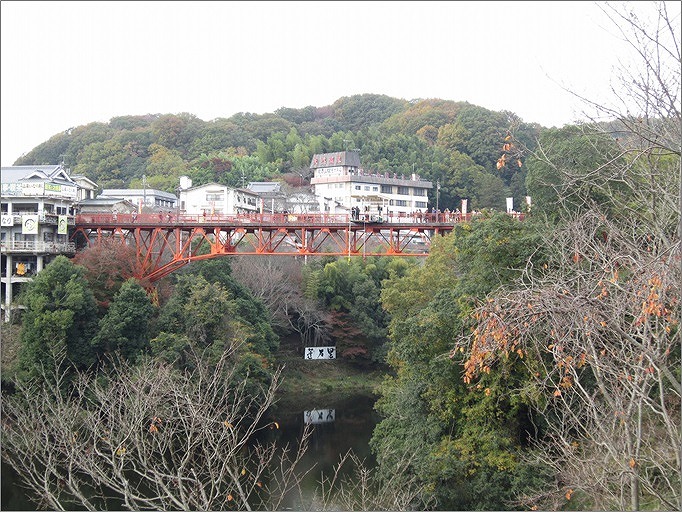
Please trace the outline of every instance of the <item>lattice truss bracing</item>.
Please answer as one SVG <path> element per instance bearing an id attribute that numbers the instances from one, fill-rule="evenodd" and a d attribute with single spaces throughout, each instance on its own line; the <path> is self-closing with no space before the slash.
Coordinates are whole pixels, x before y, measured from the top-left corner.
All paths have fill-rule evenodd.
<path id="1" fill-rule="evenodd" d="M 136 277 L 151 282 L 157 281 L 190 262 L 224 256 L 272 255 L 289 256 L 312 256 L 319 255 L 342 256 L 426 256 L 433 236 L 452 231 L 453 225 L 413 224 L 313 223 L 309 224 L 273 223 L 263 225 L 203 223 L 194 225 L 187 223 L 125 223 L 103 222 L 78 222 L 72 238 L 80 249 L 99 244 L 106 240 L 115 240 L 134 248 L 136 260 Z"/>

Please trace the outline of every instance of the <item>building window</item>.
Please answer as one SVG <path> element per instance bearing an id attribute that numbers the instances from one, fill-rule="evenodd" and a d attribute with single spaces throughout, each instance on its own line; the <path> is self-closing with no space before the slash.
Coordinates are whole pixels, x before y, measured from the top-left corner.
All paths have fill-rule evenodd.
<path id="1" fill-rule="evenodd" d="M 364 188 L 365 191 L 370 191 L 370 187 L 369 185 L 365 185 Z"/>
<path id="2" fill-rule="evenodd" d="M 224 197 L 224 196 L 222 192 L 218 193 L 206 193 L 206 200 L 207 202 L 216 201 L 223 201 Z"/>
<path id="3" fill-rule="evenodd" d="M 381 185 L 381 193 L 385 193 L 390 194 L 392 193 L 392 188 L 394 188 L 390 185 Z"/>
<path id="4" fill-rule="evenodd" d="M 409 187 L 399 186 L 398 187 L 398 195 L 409 195 Z"/>
<path id="5" fill-rule="evenodd" d="M 361 186 L 359 185 L 355 185 L 355 190 L 361 190 Z"/>
<path id="6" fill-rule="evenodd" d="M 426 190 L 421 188 L 415 188 L 414 191 L 414 195 L 417 196 L 425 196 L 426 194 Z"/>
<path id="7" fill-rule="evenodd" d="M 426 208 L 427 206 L 427 202 L 421 201 L 415 201 L 415 207 L 418 208 Z"/>
<path id="8" fill-rule="evenodd" d="M 396 200 L 396 206 L 407 206 L 407 201 L 405 200 Z"/>
<path id="9" fill-rule="evenodd" d="M 378 192 L 379 188 L 378 186 L 373 186 L 372 189 L 372 191 L 377 192 Z"/>

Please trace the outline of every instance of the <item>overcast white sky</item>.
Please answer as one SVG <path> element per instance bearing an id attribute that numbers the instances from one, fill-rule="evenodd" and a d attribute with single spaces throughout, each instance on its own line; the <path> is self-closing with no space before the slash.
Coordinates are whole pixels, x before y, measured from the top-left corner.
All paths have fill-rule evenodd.
<path id="1" fill-rule="evenodd" d="M 525 121 L 556 127 L 580 119 L 580 106 L 559 84 L 595 98 L 607 90 L 614 65 L 623 49 L 595 2 L 396 1 L 304 2 L 227 1 L 109 2 L 1 1 L 1 162 L 4 167 L 52 136 L 66 129 L 96 121 L 105 122 L 116 116 L 189 112 L 206 121 L 240 112 L 267 113 L 282 107 L 326 106 L 343 96 L 371 93 L 406 99 L 435 98 L 473 103 L 489 109 L 514 111 Z"/>

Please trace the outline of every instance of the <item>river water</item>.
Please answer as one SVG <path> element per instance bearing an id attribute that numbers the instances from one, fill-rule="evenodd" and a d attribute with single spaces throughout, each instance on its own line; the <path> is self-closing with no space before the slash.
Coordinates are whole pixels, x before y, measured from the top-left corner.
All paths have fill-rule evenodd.
<path id="1" fill-rule="evenodd" d="M 308 449 L 301 462 L 300 470 L 311 470 L 303 482 L 301 492 L 287 497 L 280 508 L 297 510 L 308 509 L 316 498 L 315 491 L 322 472 L 330 476 L 341 456 L 351 449 L 369 467 L 373 467 L 375 462 L 370 452 L 368 444 L 373 430 L 379 419 L 373 408 L 377 397 L 367 394 L 359 394 L 340 396 L 329 393 L 324 395 L 315 395 L 295 397 L 286 397 L 272 409 L 272 418 L 281 426 L 275 440 L 282 448 L 286 445 L 296 446 L 304 430 L 306 423 L 311 423 L 312 429 Z M 37 510 L 36 506 L 28 497 L 24 489 L 18 485 L 17 477 L 11 467 L 3 462 L 1 470 L 1 510 Z"/>
<path id="2" fill-rule="evenodd" d="M 369 468 L 373 468 L 376 463 L 369 449 L 369 442 L 374 428 L 380 419 L 373 408 L 376 401 L 376 396 L 365 394 L 358 394 L 341 397 L 328 394 L 324 396 L 312 396 L 305 403 L 292 406 L 288 404 L 275 410 L 276 416 L 281 419 L 281 435 L 277 441 L 282 447 L 288 443 L 295 445 L 302 436 L 306 423 L 312 426 L 308 448 L 298 470 L 306 471 L 310 470 L 303 482 L 301 494 L 293 494 L 286 499 L 281 508 L 298 510 L 310 508 L 313 501 L 317 499 L 316 490 L 323 473 L 330 478 L 341 457 L 350 450 Z"/>

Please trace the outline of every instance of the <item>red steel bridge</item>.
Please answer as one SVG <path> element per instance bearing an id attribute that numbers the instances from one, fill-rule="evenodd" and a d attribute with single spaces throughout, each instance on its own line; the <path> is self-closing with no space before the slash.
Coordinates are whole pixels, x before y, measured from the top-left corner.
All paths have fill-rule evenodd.
<path id="1" fill-rule="evenodd" d="M 136 260 L 136 278 L 153 283 L 190 262 L 229 255 L 236 256 L 259 255 L 286 256 L 427 256 L 431 240 L 436 236 L 450 232 L 456 223 L 466 219 L 459 215 L 421 213 L 410 216 L 391 217 L 380 220 L 361 216 L 355 220 L 344 214 L 311 213 L 307 214 L 256 213 L 227 215 L 191 215 L 167 213 L 124 214 L 102 213 L 77 215 L 75 229 L 71 237 L 79 250 L 105 243 L 118 242 L 134 249 Z"/>

